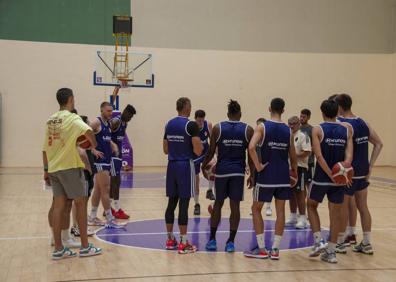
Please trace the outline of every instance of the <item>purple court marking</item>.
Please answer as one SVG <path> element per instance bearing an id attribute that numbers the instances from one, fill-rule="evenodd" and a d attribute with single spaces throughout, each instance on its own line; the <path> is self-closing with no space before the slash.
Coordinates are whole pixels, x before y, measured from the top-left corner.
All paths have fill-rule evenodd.
<path id="1" fill-rule="evenodd" d="M 127 172 L 121 171 L 121 188 L 165 188 L 165 173 L 154 173 L 132 172 Z M 200 186 L 203 187 L 208 187 L 208 182 L 205 178 L 201 177 Z"/>
<path id="2" fill-rule="evenodd" d="M 132 247 L 149 249 L 164 250 L 166 235 L 165 223 L 163 219 L 155 219 L 153 220 L 146 220 L 129 222 L 125 229 L 118 230 L 110 229 L 102 229 L 98 231 L 96 235 L 99 240 L 113 244 Z M 313 235 L 311 229 L 298 230 L 291 227 L 286 227 L 284 233 L 281 244 L 281 250 L 306 248 L 312 246 L 314 242 Z M 198 218 L 189 218 L 188 228 L 189 240 L 196 245 L 199 251 L 205 251 L 205 245 L 209 239 L 210 227 L 210 218 Z M 240 222 L 239 229 L 235 240 L 236 252 L 242 252 L 251 249 L 256 246 L 256 237 L 252 227 L 252 219 L 248 218 L 242 218 Z M 218 226 L 217 239 L 218 251 L 223 252 L 224 250 L 226 241 L 229 235 L 229 225 L 228 218 L 223 218 L 219 227 Z M 265 240 L 266 246 L 271 246 L 273 240 L 275 224 L 275 220 L 265 220 Z M 325 230 L 322 234 L 324 238 L 328 238 L 329 232 Z M 173 230 L 178 230 L 177 224 Z M 177 238 L 179 237 L 177 232 L 175 232 Z"/>

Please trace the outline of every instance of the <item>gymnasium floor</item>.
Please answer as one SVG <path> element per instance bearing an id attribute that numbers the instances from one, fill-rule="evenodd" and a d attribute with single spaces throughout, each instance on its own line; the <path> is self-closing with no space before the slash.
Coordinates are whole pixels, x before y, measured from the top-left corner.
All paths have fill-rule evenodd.
<path id="1" fill-rule="evenodd" d="M 84 259 L 76 258 L 59 261 L 50 260 L 49 231 L 47 224 L 47 212 L 50 205 L 51 193 L 42 190 L 41 169 L 0 169 L 0 212 L 2 219 L 0 226 L 0 281 L 186 281 L 263 281 L 313 281 L 396 281 L 395 247 L 396 235 L 396 168 L 382 167 L 374 170 L 369 196 L 369 203 L 373 219 L 373 240 L 375 251 L 374 256 L 355 254 L 348 248 L 348 255 L 338 255 L 339 263 L 334 265 L 321 262 L 318 258 L 308 259 L 308 249 L 298 249 L 281 251 L 281 261 L 245 259 L 241 253 L 227 254 L 222 252 L 216 253 L 201 252 L 186 256 L 155 249 L 165 238 L 162 220 L 166 203 L 162 184 L 164 180 L 164 168 L 136 168 L 133 177 L 124 178 L 124 185 L 133 185 L 133 189 L 122 189 L 122 205 L 131 216 L 130 221 L 141 221 L 128 224 L 127 230 L 114 232 L 110 234 L 98 235 L 100 239 L 91 239 L 104 250 L 103 255 Z M 202 214 L 200 219 L 194 218 L 192 214 L 193 202 L 190 206 L 192 237 L 203 251 L 207 235 L 208 213 L 206 209 L 208 202 L 201 191 Z M 251 201 L 250 192 L 246 191 L 245 200 L 241 206 L 241 217 L 245 219 L 237 236 L 241 249 L 248 248 L 253 236 L 249 212 Z M 282 248 L 295 248 L 308 243 L 311 238 L 308 231 L 303 234 L 289 230 Z M 320 206 L 323 228 L 328 227 L 327 202 Z M 225 203 L 223 216 L 229 216 L 229 209 Z M 225 219 L 222 224 L 223 230 L 227 230 L 227 223 Z M 265 218 L 270 227 L 272 216 Z M 228 234 L 225 232 L 218 236 L 220 240 Z M 126 240 L 131 236 L 135 240 Z M 358 240 L 362 238 L 359 232 Z M 140 248 L 127 246 L 129 244 Z M 156 219 L 160 221 L 147 221 Z"/>

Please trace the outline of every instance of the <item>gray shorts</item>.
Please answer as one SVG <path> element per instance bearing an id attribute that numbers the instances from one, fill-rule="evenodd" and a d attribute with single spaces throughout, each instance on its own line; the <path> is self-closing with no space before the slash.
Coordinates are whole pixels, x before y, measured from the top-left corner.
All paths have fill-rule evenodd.
<path id="1" fill-rule="evenodd" d="M 81 197 L 88 197 L 88 191 L 85 178 L 84 172 L 82 168 L 73 168 L 71 169 L 63 170 L 52 173 L 49 174 L 50 179 L 54 197 L 65 196 L 69 199 L 73 199 Z"/>

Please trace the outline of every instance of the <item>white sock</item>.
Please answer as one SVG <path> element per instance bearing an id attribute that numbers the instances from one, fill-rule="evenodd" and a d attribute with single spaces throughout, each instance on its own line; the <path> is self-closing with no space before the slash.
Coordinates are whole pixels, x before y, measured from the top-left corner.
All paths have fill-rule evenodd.
<path id="1" fill-rule="evenodd" d="M 61 230 L 61 239 L 64 241 L 66 241 L 70 239 L 70 234 L 68 229 L 65 229 Z"/>
<path id="2" fill-rule="evenodd" d="M 110 221 L 114 219 L 114 217 L 113 217 L 111 209 L 108 210 L 107 211 L 106 209 L 105 214 L 107 221 Z"/>
<path id="3" fill-rule="evenodd" d="M 336 252 L 335 251 L 335 248 L 336 244 L 331 242 L 328 242 L 328 250 L 332 253 Z"/>
<path id="4" fill-rule="evenodd" d="M 118 200 L 114 200 L 113 203 L 114 205 L 113 206 L 116 211 L 117 211 L 121 208 L 120 205 L 120 201 Z"/>
<path id="5" fill-rule="evenodd" d="M 183 235 L 180 235 L 180 239 L 182 244 L 186 244 L 187 242 L 187 234 Z"/>
<path id="6" fill-rule="evenodd" d="M 259 249 L 264 249 L 265 247 L 264 234 L 259 234 L 257 235 L 256 236 L 256 237 Z"/>
<path id="7" fill-rule="evenodd" d="M 322 238 L 321 237 L 321 232 L 319 231 L 317 232 L 315 232 L 313 233 L 314 237 L 315 243 L 319 243 L 320 242 Z"/>
<path id="8" fill-rule="evenodd" d="M 300 215 L 299 219 L 304 222 L 306 222 L 307 218 L 306 220 L 306 215 Z"/>
<path id="9" fill-rule="evenodd" d="M 356 226 L 354 226 L 350 227 L 350 229 L 351 231 L 349 232 L 351 232 L 350 235 L 357 235 Z"/>
<path id="10" fill-rule="evenodd" d="M 279 249 L 282 237 L 283 236 L 277 235 L 275 235 L 274 238 L 274 240 L 272 248 L 275 249 Z"/>
<path id="11" fill-rule="evenodd" d="M 337 244 L 342 244 L 345 240 L 345 234 L 344 232 L 340 232 L 338 235 L 337 242 Z"/>
<path id="12" fill-rule="evenodd" d="M 91 219 L 95 219 L 97 216 L 98 207 L 96 207 L 92 206 L 90 216 Z"/>
<path id="13" fill-rule="evenodd" d="M 209 181 L 209 185 L 208 190 L 213 190 L 214 185 L 214 181 Z"/>
<path id="14" fill-rule="evenodd" d="M 370 244 L 371 238 L 371 232 L 363 232 L 363 238 L 362 243 L 365 245 Z"/>
<path id="15" fill-rule="evenodd" d="M 175 237 L 173 232 L 167 232 L 168 238 L 168 239 L 173 240 L 175 239 Z"/>
<path id="16" fill-rule="evenodd" d="M 290 219 L 295 220 L 297 219 L 297 213 L 291 213 L 290 215 Z"/>

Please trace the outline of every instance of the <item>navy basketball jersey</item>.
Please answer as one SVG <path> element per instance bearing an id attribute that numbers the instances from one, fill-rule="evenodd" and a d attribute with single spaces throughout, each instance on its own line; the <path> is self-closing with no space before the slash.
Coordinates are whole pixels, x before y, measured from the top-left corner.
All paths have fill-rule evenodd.
<path id="1" fill-rule="evenodd" d="M 208 123 L 205 119 L 203 127 L 200 130 L 199 135 L 201 142 L 203 146 L 203 150 L 201 155 L 194 160 L 194 162 L 202 162 L 204 159 L 209 150 L 209 143 L 208 141 L 210 137 L 209 126 L 208 128 Z"/>
<path id="2" fill-rule="evenodd" d="M 108 122 L 104 122 L 101 117 L 97 117 L 100 122 L 101 126 L 101 130 L 95 134 L 96 138 L 97 145 L 96 150 L 97 150 L 103 153 L 104 155 L 103 159 L 104 159 L 106 163 L 110 163 L 111 153 L 112 155 L 111 142 L 111 131 L 110 126 Z"/>
<path id="3" fill-rule="evenodd" d="M 321 150 L 322 155 L 331 170 L 336 163 L 344 161 L 345 157 L 345 152 L 347 145 L 348 133 L 348 129 L 344 126 L 339 123 L 333 122 L 324 122 L 319 125 L 323 133 L 323 137 L 320 144 Z M 337 186 L 337 184 L 333 183 L 326 173 L 323 170 L 320 165 L 316 165 L 315 172 L 313 180 L 313 184 Z"/>
<path id="4" fill-rule="evenodd" d="M 119 127 L 114 131 L 112 131 L 112 140 L 117 146 L 120 153 L 121 155 L 122 149 L 122 143 L 125 136 L 127 125 L 128 124 L 124 122 L 119 118 L 117 117 L 112 120 L 119 122 Z"/>
<path id="5" fill-rule="evenodd" d="M 246 158 L 246 151 L 248 147 L 247 132 L 248 125 L 242 122 L 236 121 L 225 121 L 219 123 L 219 127 L 220 131 L 219 136 L 216 142 L 217 143 L 218 153 L 216 168 L 216 177 L 239 176 L 245 176 Z"/>
<path id="6" fill-rule="evenodd" d="M 165 130 L 165 134 L 164 138 L 168 141 L 168 161 L 186 161 L 193 160 L 195 157 L 193 150 L 192 141 L 192 137 L 187 131 L 187 124 L 192 121 L 185 117 L 177 116 L 169 121 L 166 126 Z"/>
<path id="7" fill-rule="evenodd" d="M 363 178 L 368 175 L 369 169 L 369 158 L 368 154 L 369 146 L 368 142 L 370 133 L 369 127 L 367 125 L 364 120 L 358 117 L 348 118 L 340 117 L 337 119 L 341 122 L 346 122 L 352 125 L 353 131 L 353 158 L 352 165 L 354 169 L 354 177 L 352 177 L 356 179 Z"/>
<path id="8" fill-rule="evenodd" d="M 264 127 L 264 137 L 260 146 L 261 161 L 263 164 L 268 163 L 264 170 L 257 173 L 257 186 L 261 187 L 274 188 L 290 187 L 289 164 L 289 153 L 291 133 L 290 128 L 285 123 L 269 120 L 259 125 Z"/>

